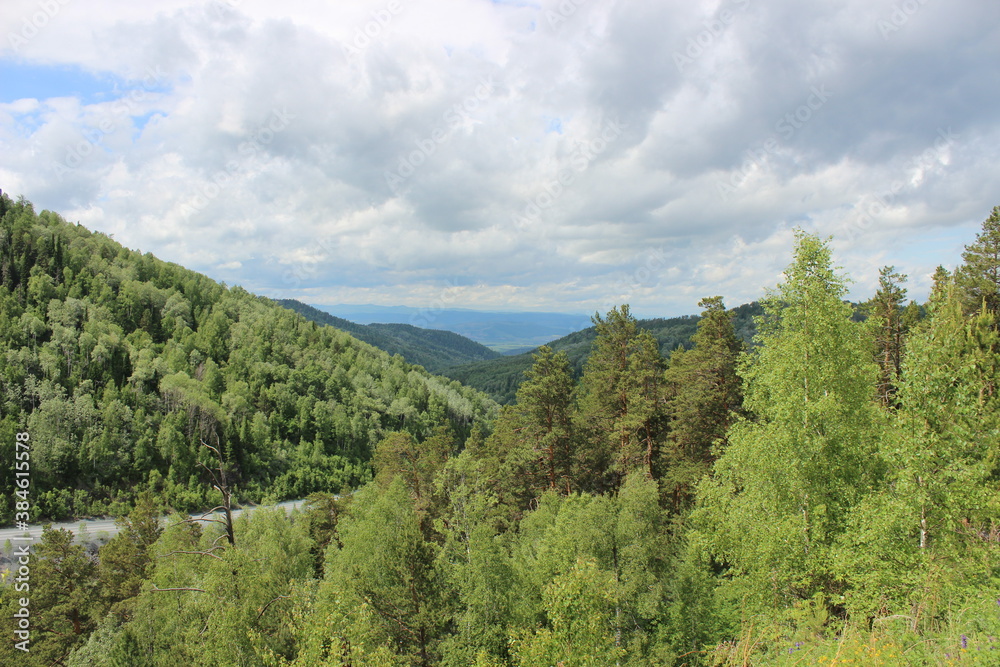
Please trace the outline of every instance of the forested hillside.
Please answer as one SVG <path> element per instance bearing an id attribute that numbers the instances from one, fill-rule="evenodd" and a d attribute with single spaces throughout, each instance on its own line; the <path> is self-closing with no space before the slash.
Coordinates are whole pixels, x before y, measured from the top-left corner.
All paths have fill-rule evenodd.
<path id="1" fill-rule="evenodd" d="M 939 269 L 926 307 L 907 302 L 905 277 L 887 265 L 860 318 L 826 240 L 799 231 L 783 281 L 763 299 L 752 347 L 743 342 L 721 297 L 706 297 L 689 345 L 666 358 L 658 340 L 623 305 L 595 318 L 593 343 L 578 378 L 566 352 L 540 347 L 512 404 L 465 427 L 489 406 L 451 386 L 448 402 L 429 392 L 426 411 L 397 418 L 394 409 L 371 412 L 373 479 L 362 472 L 363 451 L 340 453 L 336 429 L 266 458 L 261 446 L 222 465 L 262 485 L 241 466 L 272 464 L 274 483 L 320 469 L 328 447 L 356 468 L 315 478 L 306 510 L 289 518 L 277 510 L 259 510 L 231 525 L 155 518 L 180 498 L 164 480 L 145 484 L 119 535 L 92 556 L 65 531 L 47 530 L 31 559 L 32 653 L 0 643 L 2 664 L 91 666 L 414 667 L 607 667 L 613 665 L 997 665 L 1000 658 L 1000 214 L 997 206 L 954 270 Z M 178 425 L 177 449 L 158 451 L 168 480 L 183 455 L 198 456 L 195 438 L 243 445 L 220 406 L 243 405 L 224 398 L 238 382 L 283 424 L 309 413 L 319 422 L 340 404 L 316 399 L 310 412 L 276 411 L 253 379 L 287 359 L 287 392 L 301 402 L 329 390 L 325 381 L 291 383 L 305 363 L 318 377 L 347 377 L 329 366 L 342 355 L 382 371 L 350 385 L 370 409 L 413 386 L 437 383 L 370 348 L 240 292 L 193 280 L 178 291 L 192 308 L 177 342 L 118 278 L 117 299 L 99 302 L 115 317 L 150 320 L 135 329 L 154 356 L 176 364 L 159 373 L 136 375 L 142 349 L 103 366 L 131 364 L 99 389 L 136 413 L 144 396 L 158 396 L 161 429 L 173 413 L 190 425 L 190 434 Z M 47 288 L 49 310 L 102 289 L 60 294 L 61 283 L 15 264 L 5 268 L 5 324 L 21 344 L 16 355 L 38 356 L 37 374 L 9 380 L 10 354 L 4 370 L 5 391 L 20 397 L 4 428 L 32 428 L 32 439 L 54 438 L 75 422 L 31 420 L 47 399 L 71 405 L 70 386 L 99 391 L 77 355 L 63 356 L 51 316 L 31 330 L 17 303 Z M 75 243 L 103 270 L 92 275 L 86 261 L 72 269 L 72 277 L 127 273 L 128 250 L 102 260 L 114 243 L 7 201 L 12 243 L 59 236 L 61 263 Z M 23 604 L 9 585 L 0 586 L 0 612 L 9 624 Z M 224 308 L 229 336 L 206 336 L 217 308 Z M 212 394 L 208 361 L 217 364 L 224 390 Z M 246 362 L 233 341 L 244 341 L 261 355 Z M 150 276 L 181 270 L 148 259 Z M 340 483 L 365 482 L 355 493 L 335 496 Z M 63 479 L 88 479 L 82 462 Z M 10 387 L 49 386 L 45 395 Z M 412 378 L 412 383 L 385 384 L 386 376 Z"/>
<path id="2" fill-rule="evenodd" d="M 421 328 L 406 324 L 388 323 L 359 324 L 332 315 L 295 300 L 287 299 L 276 301 L 281 305 L 302 315 L 308 320 L 342 329 L 353 336 L 393 355 L 398 353 L 409 363 L 423 366 L 427 370 L 433 373 L 441 373 L 443 369 L 460 364 L 496 359 L 503 355 L 470 339 L 450 331 Z"/>
<path id="3" fill-rule="evenodd" d="M 441 368 L 440 372 L 469 386 L 484 392 L 502 404 L 513 403 L 518 388 L 525 378 L 525 373 L 533 364 L 533 352 L 484 361 L 459 364 Z M 653 335 L 664 358 L 668 358 L 677 347 L 690 347 L 692 338 L 701 317 L 692 315 L 672 318 L 637 319 L 637 326 Z M 598 332 L 594 326 L 558 338 L 547 345 L 553 350 L 566 353 L 575 376 L 579 378 Z M 749 344 L 755 332 L 754 318 L 763 312 L 759 303 L 739 305 L 731 311 L 735 330 L 739 338 Z"/>
<path id="4" fill-rule="evenodd" d="M 474 420 L 490 414 L 492 401 L 456 382 L 433 376 L 330 327 L 322 327 L 238 287 L 229 288 L 181 267 L 126 249 L 106 236 L 66 222 L 52 212 L 35 213 L 30 203 L 0 195 L 0 451 L 5 462 L 13 459 L 14 433 L 27 429 L 33 442 L 32 477 L 36 519 L 102 513 L 127 507 L 140 489 L 152 489 L 173 507 L 193 509 L 210 502 L 208 478 L 199 464 L 213 460 L 202 441 L 223 451 L 237 489 L 246 499 L 281 498 L 361 484 L 371 477 L 368 464 L 373 446 L 388 432 L 401 429 L 421 438 L 446 422 L 460 435 L 467 434 Z M 0 522 L 12 521 L 12 505 L 0 506 Z M 4 474 L 0 487 L 9 498 L 14 478 Z"/>

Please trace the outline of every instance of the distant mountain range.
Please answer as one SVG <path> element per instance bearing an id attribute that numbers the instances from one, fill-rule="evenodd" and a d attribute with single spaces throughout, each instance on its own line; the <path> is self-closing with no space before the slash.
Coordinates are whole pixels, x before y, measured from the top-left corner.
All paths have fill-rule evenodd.
<path id="1" fill-rule="evenodd" d="M 462 364 L 487 361 L 501 357 L 500 353 L 470 339 L 451 331 L 420 328 L 409 324 L 397 323 L 360 323 L 336 316 L 295 300 L 286 299 L 275 301 L 280 305 L 296 312 L 316 323 L 335 327 L 390 354 L 399 354 L 409 363 L 421 365 L 430 372 L 437 373 L 446 368 Z"/>
<path id="2" fill-rule="evenodd" d="M 390 307 L 371 305 L 317 305 L 313 307 L 338 317 L 359 324 L 389 323 L 408 324 L 421 329 L 444 330 L 454 332 L 495 350 L 506 354 L 526 351 L 591 325 L 590 316 L 555 313 L 482 311 L 457 308 L 416 308 L 401 306 Z"/>
<path id="3" fill-rule="evenodd" d="M 517 355 L 445 368 L 440 373 L 486 393 L 500 403 L 513 403 L 517 389 L 524 378 L 524 372 L 530 368 L 533 362 L 532 351 Z M 691 337 L 696 333 L 699 314 L 679 317 L 637 320 L 638 326 L 651 332 L 658 341 L 661 353 L 666 359 L 678 346 L 691 347 Z M 569 356 L 575 375 L 580 376 L 596 336 L 596 330 L 592 325 L 584 329 L 547 343 L 553 350 L 565 352 Z M 756 331 L 753 317 L 764 313 L 760 303 L 755 302 L 730 309 L 737 336 L 749 344 Z"/>
<path id="4" fill-rule="evenodd" d="M 405 307 L 355 306 L 332 306 L 323 308 L 355 308 L 339 317 L 294 300 L 280 300 L 280 304 L 315 322 L 336 327 L 391 354 L 400 354 L 405 360 L 484 392 L 501 403 L 512 403 L 525 372 L 533 362 L 533 351 L 544 344 L 569 356 L 575 373 L 580 374 L 597 333 L 588 319 L 565 315 L 525 313 L 502 313 L 455 309 L 428 311 Z M 688 316 L 639 320 L 637 325 L 653 333 L 665 358 L 679 346 L 688 347 L 701 316 Z M 427 322 L 436 327 L 450 326 L 484 335 L 497 336 L 506 331 L 511 339 L 522 342 L 520 353 L 504 355 L 456 331 L 425 328 L 399 322 L 376 322 L 378 318 Z M 757 302 L 731 309 L 737 335 L 749 343 L 755 332 L 753 317 L 764 312 Z M 574 322 L 583 326 L 569 333 L 546 338 L 542 332 L 568 326 Z M 532 345 L 522 345 L 527 340 L 538 341 Z M 351 321 L 346 315 L 366 322 Z"/>

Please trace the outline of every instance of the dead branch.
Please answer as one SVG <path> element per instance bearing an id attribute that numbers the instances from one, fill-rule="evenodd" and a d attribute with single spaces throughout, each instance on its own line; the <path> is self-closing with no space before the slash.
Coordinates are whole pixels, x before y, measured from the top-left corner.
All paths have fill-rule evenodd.
<path id="1" fill-rule="evenodd" d="M 290 599 L 291 596 L 279 595 L 271 600 L 263 606 L 255 619 L 255 622 L 260 620 L 261 617 L 270 605 L 277 601 L 281 599 Z"/>

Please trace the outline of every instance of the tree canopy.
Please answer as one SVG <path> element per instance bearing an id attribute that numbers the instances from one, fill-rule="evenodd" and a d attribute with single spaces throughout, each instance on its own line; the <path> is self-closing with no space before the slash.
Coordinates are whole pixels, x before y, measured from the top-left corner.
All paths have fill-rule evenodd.
<path id="1" fill-rule="evenodd" d="M 16 564 L 7 550 L 0 589 L 4 634 L 11 638 L 27 603 L 34 635 L 27 655 L 11 641 L 0 643 L 0 664 L 77 666 L 446 667 L 865 664 L 997 664 L 1000 629 L 1000 327 L 990 301 L 990 243 L 996 208 L 958 268 L 937 270 L 928 303 L 905 305 L 904 277 L 889 265 L 880 271 L 878 292 L 860 308 L 846 301 L 849 278 L 835 266 L 831 241 L 799 230 L 784 279 L 764 299 L 749 346 L 739 317 L 718 296 L 707 297 L 688 341 L 665 352 L 625 303 L 595 317 L 591 348 L 578 368 L 569 352 L 544 346 L 535 352 L 510 404 L 500 409 L 484 396 L 247 293 L 118 246 L 112 240 L 0 196 L 0 393 L 0 452 L 13 462 L 16 433 L 28 431 L 32 444 L 33 498 L 47 516 L 107 511 L 119 517 L 116 537 L 75 542 L 70 531 L 47 528 L 31 555 L 30 591 L 18 588 Z M 190 517 L 187 508 L 229 505 L 233 493 L 248 500 L 310 494 L 300 510 L 259 507 L 233 520 L 229 514 Z"/>

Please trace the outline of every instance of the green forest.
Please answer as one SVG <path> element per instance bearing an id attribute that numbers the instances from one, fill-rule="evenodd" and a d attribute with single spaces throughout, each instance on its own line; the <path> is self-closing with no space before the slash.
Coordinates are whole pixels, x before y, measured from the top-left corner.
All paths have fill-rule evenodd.
<path id="1" fill-rule="evenodd" d="M 359 339 L 393 355 L 398 354 L 411 363 L 422 366 L 431 373 L 440 373 L 449 367 L 466 363 L 496 359 L 502 357 L 500 353 L 458 334 L 449 331 L 419 328 L 409 324 L 389 323 L 358 324 L 330 314 L 296 300 L 284 299 L 276 301 L 281 305 L 302 315 L 308 320 L 340 329 Z"/>
<path id="2" fill-rule="evenodd" d="M 502 405 L 515 402 L 517 390 L 534 361 L 534 352 L 492 359 L 453 364 L 440 368 L 440 373 L 485 392 Z M 677 347 L 690 348 L 700 316 L 683 316 L 671 318 L 636 319 L 637 328 L 650 332 L 656 340 L 662 355 L 668 358 Z M 598 331 L 593 326 L 552 341 L 547 345 L 554 351 L 565 353 L 569 360 L 575 377 L 580 378 Z M 735 307 L 729 312 L 738 338 L 751 345 L 755 329 L 754 317 L 763 314 L 760 304 L 756 302 Z"/>
<path id="3" fill-rule="evenodd" d="M 228 288 L 194 272 L 125 248 L 106 236 L 69 223 L 49 211 L 36 214 L 28 201 L 0 197 L 0 459 L 13 462 L 15 432 L 28 431 L 32 439 L 34 517 L 50 519 L 127 511 L 139 491 L 149 489 L 177 510 L 215 505 L 198 464 L 213 461 L 202 441 L 223 451 L 239 496 L 251 501 L 297 497 L 328 489 L 355 488 L 369 480 L 372 445 L 391 432 L 403 430 L 422 438 L 446 423 L 462 438 L 497 409 L 490 399 L 453 381 L 437 377 L 331 327 L 320 327 L 264 298 L 256 297 L 239 287 Z M 13 521 L 12 504 L 0 505 L 0 524 Z M 0 477 L 4 498 L 14 493 L 12 476 Z"/>
<path id="4" fill-rule="evenodd" d="M 43 519 L 106 513 L 117 516 L 121 532 L 98 548 L 74 542 L 68 530 L 47 530 L 31 555 L 31 652 L 16 650 L 12 625 L 0 647 L 3 665 L 330 667 L 364 666 L 587 667 L 655 665 L 998 665 L 1000 654 L 1000 207 L 993 208 L 956 268 L 939 268 L 927 303 L 908 300 L 905 275 L 884 266 L 876 293 L 862 305 L 847 301 L 849 278 L 836 266 L 830 240 L 799 231 L 782 280 L 760 301 L 751 328 L 717 296 L 705 296 L 692 335 L 666 350 L 625 304 L 596 316 L 583 362 L 547 345 L 536 351 L 508 406 L 285 309 L 278 304 L 122 247 L 108 238 L 4 196 L 0 200 L 1 460 L 13 462 L 17 432 L 31 434 L 33 515 Z M 262 508 L 234 520 L 191 521 L 185 512 L 233 502 L 264 502 L 307 496 L 301 511 Z M 8 624 L 21 604 L 6 572 L 0 596 Z M 5 474 L 3 521 L 13 520 L 14 477 Z"/>

